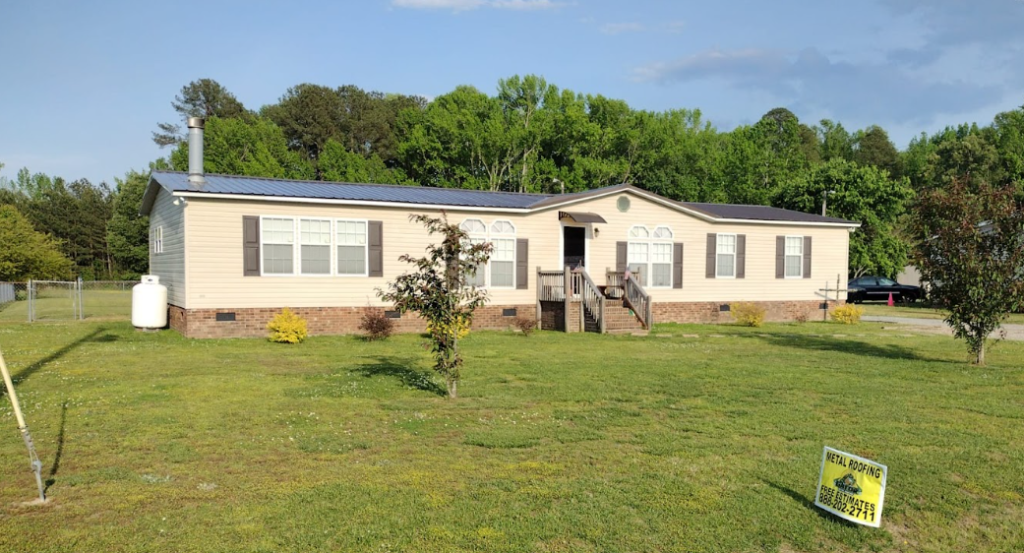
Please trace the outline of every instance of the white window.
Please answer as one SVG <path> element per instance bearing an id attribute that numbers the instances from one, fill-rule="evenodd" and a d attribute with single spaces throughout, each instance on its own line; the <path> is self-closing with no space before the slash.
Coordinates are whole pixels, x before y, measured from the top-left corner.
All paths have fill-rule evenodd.
<path id="1" fill-rule="evenodd" d="M 300 273 L 306 275 L 331 275 L 331 221 L 318 219 L 301 219 L 299 223 L 300 245 Z"/>
<path id="2" fill-rule="evenodd" d="M 367 221 L 336 220 L 337 252 L 337 271 L 339 275 L 348 275 L 367 276 Z"/>
<path id="3" fill-rule="evenodd" d="M 516 231 L 515 226 L 510 221 L 502 220 L 496 220 L 491 226 L 491 231 L 492 235 L 515 235 Z"/>
<path id="4" fill-rule="evenodd" d="M 490 226 L 493 249 L 489 262 L 490 286 L 495 287 L 510 288 L 515 286 L 515 227 L 511 222 L 503 220 L 497 220 Z"/>
<path id="5" fill-rule="evenodd" d="M 481 219 L 466 219 L 460 225 L 460 229 L 470 235 L 469 239 L 472 245 L 482 244 L 486 242 L 487 227 Z M 483 287 L 486 285 L 486 267 L 477 267 L 475 273 L 467 276 L 466 280 L 466 284 L 470 286 Z"/>
<path id="6" fill-rule="evenodd" d="M 493 287 L 513 287 L 515 275 L 514 271 L 515 261 L 515 239 L 510 239 L 501 238 L 492 240 L 493 248 L 489 263 L 490 265 L 490 285 Z"/>
<path id="7" fill-rule="evenodd" d="M 802 278 L 803 258 L 803 248 L 804 238 L 801 236 L 787 236 L 785 239 L 785 278 Z"/>
<path id="8" fill-rule="evenodd" d="M 631 228 L 629 234 L 629 238 L 634 239 L 646 239 L 650 237 L 650 233 L 646 227 L 638 225 Z"/>
<path id="9" fill-rule="evenodd" d="M 716 277 L 721 278 L 735 278 L 736 254 L 736 246 L 737 238 L 735 234 L 718 234 L 716 246 L 717 257 L 716 270 Z"/>
<path id="10" fill-rule="evenodd" d="M 673 243 L 653 243 L 651 257 L 651 287 L 672 287 Z"/>
<path id="11" fill-rule="evenodd" d="M 650 244 L 645 242 L 628 242 L 628 254 L 627 259 L 629 271 L 633 274 L 631 278 L 635 278 L 639 281 L 641 286 L 647 286 L 647 276 L 650 257 L 649 254 Z"/>
<path id="12" fill-rule="evenodd" d="M 481 234 L 486 235 L 487 229 L 486 225 L 480 219 L 467 219 L 460 224 L 460 229 L 469 234 Z"/>
<path id="13" fill-rule="evenodd" d="M 294 248 L 295 238 L 294 219 L 287 218 L 263 217 L 261 223 L 261 243 L 263 274 L 294 274 Z"/>
<path id="14" fill-rule="evenodd" d="M 638 225 L 630 228 L 628 246 L 627 261 L 630 272 L 643 286 L 672 288 L 673 245 L 671 241 L 674 235 L 670 228 L 666 226 L 657 226 L 652 234 L 645 226 Z"/>
<path id="15" fill-rule="evenodd" d="M 162 226 L 158 226 L 153 230 L 152 249 L 154 254 L 162 254 L 164 250 L 163 247 L 163 235 Z"/>

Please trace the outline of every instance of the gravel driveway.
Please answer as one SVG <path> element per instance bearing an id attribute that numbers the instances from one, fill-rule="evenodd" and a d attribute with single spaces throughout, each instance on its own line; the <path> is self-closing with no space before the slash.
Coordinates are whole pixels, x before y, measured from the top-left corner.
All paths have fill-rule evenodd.
<path id="1" fill-rule="evenodd" d="M 951 335 L 952 331 L 946 324 L 944 320 L 938 319 L 927 319 L 904 317 L 876 316 L 864 316 L 860 319 L 866 322 L 877 322 L 897 324 L 906 329 L 924 332 L 947 334 Z M 1015 341 L 1024 341 L 1024 324 L 1004 324 L 1001 328 L 992 334 L 990 338 L 1002 338 Z M 1001 335 L 1005 331 L 1005 336 Z"/>

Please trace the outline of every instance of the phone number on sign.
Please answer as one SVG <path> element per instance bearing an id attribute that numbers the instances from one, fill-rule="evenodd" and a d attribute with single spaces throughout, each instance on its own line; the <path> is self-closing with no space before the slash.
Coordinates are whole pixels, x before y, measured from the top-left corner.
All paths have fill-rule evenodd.
<path id="1" fill-rule="evenodd" d="M 872 503 L 857 499 L 845 493 L 824 486 L 820 491 L 819 496 L 819 502 L 824 505 L 844 514 L 867 521 L 874 522 L 876 506 Z"/>

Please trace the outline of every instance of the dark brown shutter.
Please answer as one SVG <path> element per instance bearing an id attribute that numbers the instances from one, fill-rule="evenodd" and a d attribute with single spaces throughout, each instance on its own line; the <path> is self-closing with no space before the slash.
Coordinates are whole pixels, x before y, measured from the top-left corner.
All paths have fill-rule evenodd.
<path id="1" fill-rule="evenodd" d="M 528 239 L 516 239 L 516 289 L 528 289 L 529 278 L 528 265 Z"/>
<path id="2" fill-rule="evenodd" d="M 382 230 L 382 221 L 368 221 L 368 277 L 383 277 L 383 272 Z"/>
<path id="3" fill-rule="evenodd" d="M 683 243 L 674 243 L 673 248 L 673 288 L 679 289 L 683 287 L 683 251 L 684 253 Z"/>
<path id="4" fill-rule="evenodd" d="M 781 279 L 785 278 L 785 236 L 776 236 L 776 267 L 775 276 L 777 279 Z"/>
<path id="5" fill-rule="evenodd" d="M 260 221 L 258 216 L 243 216 L 243 276 L 260 276 Z"/>
<path id="6" fill-rule="evenodd" d="M 746 243 L 746 238 L 745 234 L 738 234 L 736 242 L 736 278 L 741 279 L 745 278 L 745 265 Z"/>
<path id="7" fill-rule="evenodd" d="M 804 237 L 803 252 L 803 278 L 811 279 L 812 239 L 809 235 Z"/>
<path id="8" fill-rule="evenodd" d="M 627 262 L 628 242 L 616 242 L 616 272 L 623 273 L 627 270 Z"/>
<path id="9" fill-rule="evenodd" d="M 706 278 L 716 278 L 716 258 L 717 238 L 717 234 L 713 233 L 707 233 L 706 265 Z"/>

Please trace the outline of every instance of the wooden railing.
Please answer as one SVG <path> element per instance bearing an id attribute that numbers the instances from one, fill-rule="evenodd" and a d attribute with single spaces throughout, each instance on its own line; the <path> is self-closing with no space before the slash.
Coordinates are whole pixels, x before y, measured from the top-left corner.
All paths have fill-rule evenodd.
<path id="1" fill-rule="evenodd" d="M 617 272 L 607 267 L 605 277 L 605 286 L 604 290 L 606 297 L 617 299 L 623 298 L 625 291 L 625 283 L 624 285 L 625 276 L 625 272 Z M 638 271 L 630 275 L 636 278 L 642 280 Z"/>
<path id="2" fill-rule="evenodd" d="M 599 333 L 604 333 L 606 329 L 605 325 L 604 308 L 605 297 L 586 271 L 581 268 L 570 271 L 571 290 L 573 291 L 575 297 L 581 301 L 585 310 L 599 324 Z"/>
<path id="3" fill-rule="evenodd" d="M 543 271 L 538 268 L 537 273 L 537 281 L 538 301 L 565 301 L 565 286 L 564 271 L 560 270 L 556 271 Z"/>
<path id="4" fill-rule="evenodd" d="M 635 315 L 639 318 L 645 329 L 650 329 L 652 318 L 652 305 L 651 298 L 639 283 L 637 278 L 623 278 L 624 292 L 623 300 L 625 305 L 632 309 Z"/>

